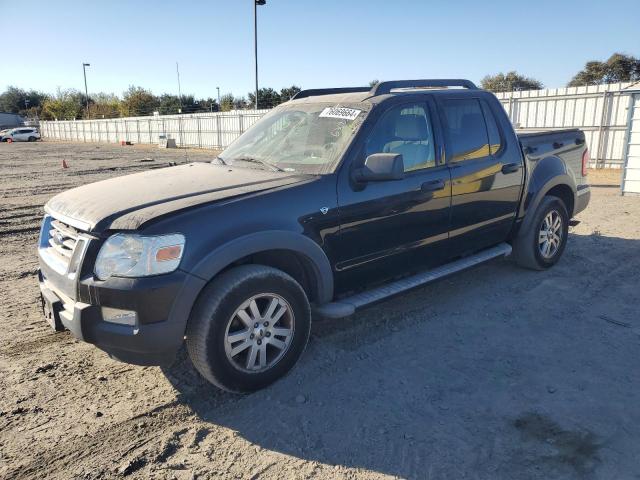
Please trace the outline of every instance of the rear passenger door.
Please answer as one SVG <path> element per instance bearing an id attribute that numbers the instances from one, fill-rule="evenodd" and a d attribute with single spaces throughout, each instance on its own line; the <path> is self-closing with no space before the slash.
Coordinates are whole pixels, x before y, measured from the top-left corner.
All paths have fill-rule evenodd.
<path id="1" fill-rule="evenodd" d="M 450 241 L 451 255 L 457 256 L 499 243 L 506 240 L 514 221 L 521 191 L 523 170 L 521 156 L 513 156 L 514 149 L 504 149 L 504 135 L 489 104 L 480 96 L 476 97 L 464 95 L 459 97 L 449 96 L 439 99 L 438 106 L 446 141 L 446 160 L 451 174 L 452 192 Z"/>

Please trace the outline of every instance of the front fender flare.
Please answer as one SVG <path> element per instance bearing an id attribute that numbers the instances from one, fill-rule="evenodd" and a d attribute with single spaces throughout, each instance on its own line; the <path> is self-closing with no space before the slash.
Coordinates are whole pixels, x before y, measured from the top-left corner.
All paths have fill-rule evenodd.
<path id="1" fill-rule="evenodd" d="M 233 240 L 216 248 L 205 257 L 199 261 L 189 273 L 206 281 L 210 280 L 221 271 L 232 263 L 246 256 L 269 250 L 290 250 L 305 256 L 312 266 L 315 274 L 317 290 L 316 295 L 319 304 L 330 302 L 333 298 L 333 274 L 329 260 L 320 246 L 312 240 L 300 234 L 286 231 L 275 230 L 250 234 Z"/>

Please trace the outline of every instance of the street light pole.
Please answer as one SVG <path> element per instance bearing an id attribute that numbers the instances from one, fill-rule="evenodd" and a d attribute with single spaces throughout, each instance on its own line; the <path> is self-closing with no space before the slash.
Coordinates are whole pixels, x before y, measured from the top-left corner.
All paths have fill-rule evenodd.
<path id="1" fill-rule="evenodd" d="M 218 106 L 220 106 L 220 87 L 216 87 L 217 91 L 217 94 Z"/>
<path id="2" fill-rule="evenodd" d="M 84 76 L 85 92 L 86 105 L 87 115 L 87 119 L 89 116 L 89 101 L 87 84 L 86 71 L 86 67 L 90 66 L 90 64 L 88 63 L 83 63 L 83 72 Z"/>
<path id="3" fill-rule="evenodd" d="M 258 58 L 257 35 L 257 6 L 261 6 L 266 4 L 266 0 L 254 0 L 254 48 L 255 70 L 255 109 L 258 110 Z"/>

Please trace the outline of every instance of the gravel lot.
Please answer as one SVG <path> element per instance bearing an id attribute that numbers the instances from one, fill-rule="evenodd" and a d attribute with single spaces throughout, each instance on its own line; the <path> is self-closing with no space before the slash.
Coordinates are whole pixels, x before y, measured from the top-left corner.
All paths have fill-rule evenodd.
<path id="1" fill-rule="evenodd" d="M 269 389 L 247 396 L 228 395 L 204 384 L 184 362 L 168 370 L 138 367 L 113 361 L 92 346 L 75 341 L 68 333 L 54 334 L 42 319 L 38 303 L 35 247 L 43 205 L 55 193 L 77 185 L 185 160 L 185 153 L 149 147 L 46 143 L 0 145 L 0 280 L 2 299 L 0 354 L 0 478 L 265 478 L 380 478 L 461 479 L 640 478 L 640 198 L 619 196 L 618 173 L 592 172 L 593 194 L 590 208 L 578 217 L 581 223 L 571 229 L 569 244 L 561 262 L 549 272 L 522 271 L 503 259 L 383 303 L 345 320 L 315 322 L 308 350 L 292 374 Z M 190 160 L 210 158 L 213 152 L 188 151 Z"/>

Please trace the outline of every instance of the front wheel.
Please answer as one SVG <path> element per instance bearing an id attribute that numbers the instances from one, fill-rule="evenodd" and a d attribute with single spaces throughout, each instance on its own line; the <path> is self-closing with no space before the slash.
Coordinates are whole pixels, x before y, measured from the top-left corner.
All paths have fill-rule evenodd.
<path id="1" fill-rule="evenodd" d="M 28 139 L 29 142 L 33 142 L 36 141 L 36 137 L 34 136 L 30 136 Z"/>
<path id="2" fill-rule="evenodd" d="M 187 325 L 186 342 L 188 353 L 196 369 L 208 380 L 222 389 L 233 392 L 251 392 L 267 386 L 283 376 L 293 367 L 302 354 L 309 338 L 311 319 L 309 302 L 303 289 L 292 277 L 277 269 L 258 265 L 245 265 L 231 269 L 213 280 L 203 291 L 197 302 Z"/>
<path id="3" fill-rule="evenodd" d="M 557 263 L 565 249 L 568 236 L 568 230 L 569 218 L 565 204 L 560 198 L 548 195 L 543 199 L 534 214 L 533 220 L 525 231 L 520 232 L 513 245 L 514 256 L 518 264 L 524 267 L 539 270 L 547 269 Z"/>

